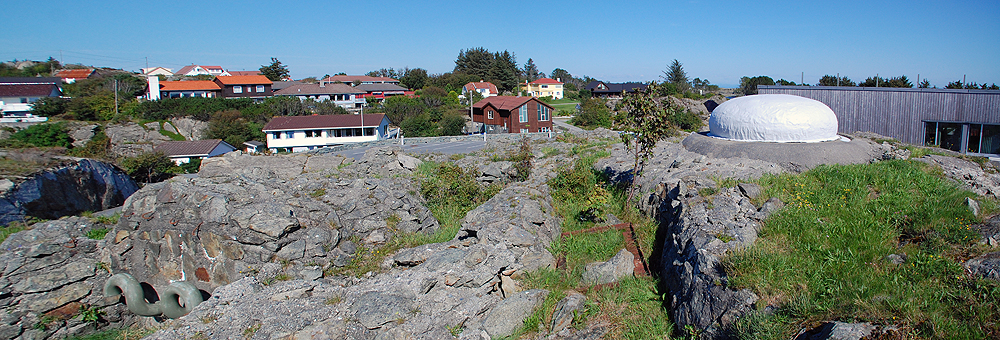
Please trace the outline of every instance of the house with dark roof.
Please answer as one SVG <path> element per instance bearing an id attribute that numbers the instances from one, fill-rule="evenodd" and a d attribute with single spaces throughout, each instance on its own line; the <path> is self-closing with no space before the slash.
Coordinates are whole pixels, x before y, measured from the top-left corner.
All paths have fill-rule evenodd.
<path id="1" fill-rule="evenodd" d="M 88 79 L 96 75 L 96 71 L 93 69 L 65 69 L 57 72 L 54 76 L 61 78 L 64 83 L 70 84 L 75 82 L 79 80 L 83 80 Z"/>
<path id="2" fill-rule="evenodd" d="M 545 132 L 552 131 L 552 124 L 551 115 L 554 108 L 534 97 L 496 96 L 483 99 L 473 105 L 473 121 L 484 124 L 483 130 L 488 133 L 509 133 L 518 132 L 522 133 Z"/>
<path id="3" fill-rule="evenodd" d="M 339 82 L 351 85 L 356 84 L 360 85 L 365 84 L 400 84 L 399 80 L 387 77 L 376 77 L 360 75 L 335 75 L 323 79 L 322 81 L 331 83 L 335 82 Z"/>
<path id="4" fill-rule="evenodd" d="M 342 115 L 283 116 L 274 116 L 262 130 L 265 134 L 268 149 L 273 152 L 297 152 L 332 146 L 385 139 L 388 133 L 389 119 L 383 114 L 365 114 L 351 115 Z"/>
<path id="5" fill-rule="evenodd" d="M 158 82 L 159 86 L 160 98 L 176 98 L 197 97 L 212 98 L 221 97 L 222 91 L 222 87 L 214 81 L 206 81 L 162 81 Z M 153 85 L 158 81 L 151 78 L 148 84 Z"/>
<path id="6" fill-rule="evenodd" d="M 279 90 L 275 91 L 274 96 L 287 96 L 296 97 L 303 101 L 309 99 L 321 102 L 324 101 L 329 101 L 346 109 L 351 109 L 360 108 L 365 102 L 364 96 L 366 92 L 360 89 L 341 83 L 328 83 L 322 82 L 318 84 L 312 84 L 302 83 L 292 84 Z"/>
<path id="7" fill-rule="evenodd" d="M 469 92 L 478 92 L 481 96 L 485 98 L 499 95 L 499 91 L 495 85 L 489 82 L 482 81 L 480 82 L 470 82 L 464 85 L 462 91 L 463 95 L 468 95 Z"/>
<path id="8" fill-rule="evenodd" d="M 273 96 L 272 86 L 273 82 L 263 75 L 255 75 L 251 76 L 216 76 L 213 81 L 222 89 L 222 97 L 227 98 L 253 98 L 260 99 Z"/>
<path id="9" fill-rule="evenodd" d="M 154 147 L 154 152 L 161 152 L 170 158 L 175 164 L 179 165 L 187 163 L 193 160 L 217 156 L 237 150 L 236 148 L 220 139 L 211 139 L 207 140 L 183 141 L 172 141 L 164 142 Z"/>
<path id="10" fill-rule="evenodd" d="M 230 76 L 231 74 L 225 70 L 220 66 L 212 66 L 196 65 L 192 64 L 192 65 L 185 66 L 176 72 L 175 75 L 188 76 L 206 75 L 215 76 Z"/>
<path id="11" fill-rule="evenodd" d="M 22 121 L 29 121 L 29 118 L 38 121 L 44 121 L 48 118 L 40 117 L 34 117 L 30 115 L 33 103 L 42 98 L 47 97 L 58 97 L 62 94 L 58 85 L 50 83 L 29 84 L 21 83 L 0 83 L 0 115 Z"/>
<path id="12" fill-rule="evenodd" d="M 61 78 L 55 77 L 0 77 L 0 84 L 53 84 L 58 85 L 62 84 Z"/>
<path id="13" fill-rule="evenodd" d="M 585 89 L 590 91 L 593 98 L 621 98 L 626 93 L 633 93 L 647 88 L 649 84 L 631 82 L 627 83 L 611 83 L 595 80 L 586 85 Z"/>

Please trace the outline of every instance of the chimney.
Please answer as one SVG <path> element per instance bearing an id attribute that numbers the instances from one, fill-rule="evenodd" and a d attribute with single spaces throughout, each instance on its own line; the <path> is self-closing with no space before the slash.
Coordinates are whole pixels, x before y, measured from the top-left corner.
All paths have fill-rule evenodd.
<path id="1" fill-rule="evenodd" d="M 147 76 L 148 84 L 148 90 L 147 99 L 155 101 L 160 99 L 160 93 L 159 80 L 158 76 L 154 75 Z"/>
<path id="2" fill-rule="evenodd" d="M 557 78 L 557 80 L 556 78 L 557 82 L 561 82 L 561 78 Z"/>

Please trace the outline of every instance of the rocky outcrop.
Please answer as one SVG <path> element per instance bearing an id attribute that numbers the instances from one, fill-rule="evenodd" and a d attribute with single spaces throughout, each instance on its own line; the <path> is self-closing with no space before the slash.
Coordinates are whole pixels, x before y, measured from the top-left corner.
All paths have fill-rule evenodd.
<path id="1" fill-rule="evenodd" d="M 124 124 L 110 124 L 104 127 L 104 131 L 110 140 L 111 144 L 111 153 L 118 156 L 125 157 L 132 157 L 143 153 L 152 151 L 153 147 L 158 144 L 171 139 L 160 133 L 158 124 L 148 127 L 129 122 Z"/>
<path id="2" fill-rule="evenodd" d="M 136 318 L 126 311 L 123 305 L 118 305 L 118 298 L 108 299 L 102 295 L 102 285 L 112 275 L 100 254 L 105 245 L 105 240 L 95 240 L 82 236 L 92 229 L 104 227 L 84 218 L 70 217 L 64 219 L 35 224 L 32 229 L 10 235 L 0 246 L 0 263 L 4 264 L 3 272 L 0 276 L 0 306 L 4 311 L 0 316 L 0 339 L 55 339 L 92 332 L 101 327 L 121 327 L 135 323 Z M 86 322 L 80 314 L 90 313 L 98 319 Z"/>
<path id="3" fill-rule="evenodd" d="M 222 157 L 207 159 L 198 178 L 176 177 L 165 182 L 148 185 L 131 197 L 124 205 L 111 247 L 111 265 L 116 270 L 130 273 L 140 280 L 156 285 L 164 285 L 177 280 L 194 281 L 198 288 L 208 291 L 264 270 L 265 264 L 283 262 L 293 266 L 283 270 L 293 277 L 315 277 L 318 267 L 346 265 L 359 246 L 375 247 L 386 242 L 399 233 L 434 232 L 438 225 L 408 178 L 336 178 L 330 173 L 338 170 L 318 165 L 341 164 L 343 157 L 330 155 L 254 156 L 232 153 Z"/>
<path id="4" fill-rule="evenodd" d="M 1000 198 L 1000 173 L 997 173 L 996 167 L 991 164 L 982 165 L 959 158 L 936 155 L 929 155 L 916 160 L 940 167 L 946 176 L 962 183 L 965 188 L 979 195 Z M 990 169 L 989 172 L 984 169 Z"/>
<path id="5" fill-rule="evenodd" d="M 198 140 L 203 139 L 204 132 L 208 127 L 208 122 L 202 121 L 187 117 L 182 117 L 180 118 L 174 118 L 170 119 L 169 124 L 164 124 L 164 128 L 183 136 L 188 140 Z M 239 148 L 242 146 L 234 146 Z"/>
<path id="6" fill-rule="evenodd" d="M 1000 252 L 993 252 L 968 260 L 962 265 L 971 273 L 984 278 L 1000 281 Z"/>
<path id="7" fill-rule="evenodd" d="M 31 175 L 25 181 L 7 186 L 7 190 L 0 193 L 0 224 L 5 225 L 10 222 L 22 220 L 28 216 L 46 219 L 55 219 L 65 216 L 74 215 L 86 211 L 100 211 L 122 205 L 128 197 L 139 189 L 137 184 L 127 175 L 116 167 L 102 162 L 86 159 L 81 159 L 70 164 Z"/>

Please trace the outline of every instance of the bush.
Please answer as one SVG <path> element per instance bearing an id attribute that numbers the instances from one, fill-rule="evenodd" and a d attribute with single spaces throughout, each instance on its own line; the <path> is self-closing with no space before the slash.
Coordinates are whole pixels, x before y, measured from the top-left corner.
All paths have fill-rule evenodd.
<path id="1" fill-rule="evenodd" d="M 150 183 L 161 180 L 166 178 L 168 174 L 175 166 L 173 162 L 164 154 L 160 152 L 148 152 L 132 157 L 126 157 L 120 162 L 120 166 L 135 180 Z"/>
<path id="2" fill-rule="evenodd" d="M 462 135 L 465 124 L 465 120 L 464 116 L 456 114 L 449 114 L 444 116 L 440 123 L 441 129 L 441 135 L 445 136 Z"/>
<path id="3" fill-rule="evenodd" d="M 400 127 L 404 135 L 410 137 L 431 137 L 437 135 L 437 125 L 432 123 L 427 114 L 419 114 L 421 115 L 412 116 L 405 119 L 400 125 Z"/>
<path id="4" fill-rule="evenodd" d="M 675 113 L 669 117 L 670 122 L 679 128 L 686 131 L 691 132 L 695 132 L 701 129 L 703 123 L 699 115 L 690 111 L 686 111 L 684 112 L 679 112 Z"/>
<path id="5" fill-rule="evenodd" d="M 18 141 L 31 146 L 42 147 L 62 147 L 67 148 L 71 146 L 72 140 L 67 133 L 63 125 L 59 123 L 53 124 L 41 124 L 33 125 L 25 129 L 18 131 L 11 135 L 10 140 Z"/>
<path id="6" fill-rule="evenodd" d="M 604 100 L 599 98 L 580 98 L 580 110 L 570 123 L 579 127 L 591 129 L 600 127 L 611 128 L 611 112 L 605 104 Z"/>

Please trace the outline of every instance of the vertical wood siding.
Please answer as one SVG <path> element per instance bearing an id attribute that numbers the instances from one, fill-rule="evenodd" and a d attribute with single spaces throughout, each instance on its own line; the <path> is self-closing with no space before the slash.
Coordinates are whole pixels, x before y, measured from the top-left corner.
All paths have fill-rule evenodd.
<path id="1" fill-rule="evenodd" d="M 817 100 L 829 106 L 837 115 L 840 133 L 852 133 L 858 131 L 872 132 L 899 140 L 907 143 L 924 144 L 924 121 L 937 121 L 1000 125 L 1000 91 L 990 90 L 915 89 L 881 88 L 836 87 L 816 86 L 809 87 L 793 86 L 760 86 L 757 91 L 761 94 L 790 94 Z"/>

